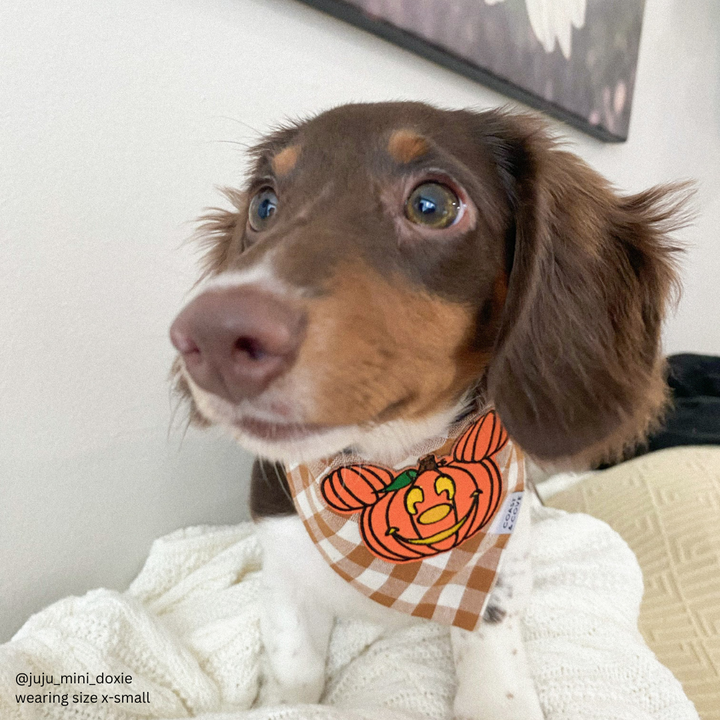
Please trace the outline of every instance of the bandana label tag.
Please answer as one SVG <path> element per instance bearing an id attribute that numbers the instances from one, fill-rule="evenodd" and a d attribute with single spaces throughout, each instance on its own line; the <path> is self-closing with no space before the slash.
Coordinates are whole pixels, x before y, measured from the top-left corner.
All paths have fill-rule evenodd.
<path id="1" fill-rule="evenodd" d="M 509 495 L 505 503 L 503 508 L 499 514 L 495 526 L 491 531 L 498 535 L 510 535 L 514 531 L 523 497 L 523 492 L 514 492 Z"/>

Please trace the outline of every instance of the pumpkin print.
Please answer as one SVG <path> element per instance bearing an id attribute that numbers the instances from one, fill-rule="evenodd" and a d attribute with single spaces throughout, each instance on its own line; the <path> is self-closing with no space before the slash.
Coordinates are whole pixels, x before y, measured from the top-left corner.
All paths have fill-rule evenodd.
<path id="1" fill-rule="evenodd" d="M 438 458 L 432 454 L 424 456 L 415 467 L 405 468 L 397 474 L 388 468 L 370 465 L 351 465 L 334 470 L 322 481 L 321 492 L 329 507 L 342 514 L 360 513 L 360 531 L 366 546 L 377 557 L 395 563 L 409 562 L 450 550 L 474 535 L 495 515 L 502 493 L 502 477 L 493 457 L 507 443 L 507 434 L 492 410 L 474 423 L 455 443 L 451 455 Z"/>

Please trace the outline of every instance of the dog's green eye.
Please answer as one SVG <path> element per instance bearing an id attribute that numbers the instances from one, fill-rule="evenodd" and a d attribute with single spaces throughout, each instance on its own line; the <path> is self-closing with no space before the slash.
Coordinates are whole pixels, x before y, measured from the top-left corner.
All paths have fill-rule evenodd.
<path id="1" fill-rule="evenodd" d="M 458 217 L 461 209 L 461 202 L 457 195 L 447 186 L 437 182 L 428 182 L 420 185 L 414 189 L 408 198 L 405 205 L 405 214 L 408 220 L 416 224 L 425 226 L 434 229 L 444 229 L 453 224 Z"/>
<path id="2" fill-rule="evenodd" d="M 277 213 L 279 201 L 274 191 L 270 187 L 266 187 L 259 190 L 253 197 L 250 203 L 248 220 L 251 228 L 258 232 L 266 229 L 272 222 Z"/>

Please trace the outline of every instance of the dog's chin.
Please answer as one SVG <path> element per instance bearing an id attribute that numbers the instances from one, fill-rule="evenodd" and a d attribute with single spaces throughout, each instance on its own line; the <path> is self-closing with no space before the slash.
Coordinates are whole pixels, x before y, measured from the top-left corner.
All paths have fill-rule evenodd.
<path id="1" fill-rule="evenodd" d="M 339 426 L 335 427 L 312 425 L 305 425 L 297 423 L 276 423 L 246 418 L 230 423 L 219 423 L 223 429 L 244 448 L 252 453 L 268 460 L 286 463 L 308 462 L 335 454 L 354 444 L 360 434 L 359 428 L 351 426 Z"/>
<path id="2" fill-rule="evenodd" d="M 418 445 L 429 438 L 442 434 L 453 421 L 459 411 L 459 406 L 453 406 L 419 419 L 396 419 L 380 423 L 369 423 L 365 425 L 349 425 L 329 426 L 267 420 L 243 413 L 227 419 L 214 413 L 203 413 L 210 422 L 220 427 L 248 451 L 267 460 L 290 464 L 305 463 L 331 456 L 348 450 L 372 462 L 394 465 L 406 459 Z"/>
<path id="3" fill-rule="evenodd" d="M 466 404 L 464 400 L 442 408 L 420 418 L 398 418 L 382 422 L 370 421 L 364 424 L 326 425 L 279 417 L 275 414 L 256 410 L 251 406 L 236 406 L 199 388 L 188 377 L 188 383 L 195 410 L 211 424 L 220 427 L 248 451 L 267 460 L 291 464 L 312 462 L 348 450 L 370 461 L 393 466 L 409 457 L 418 445 L 429 438 L 443 434 Z"/>
<path id="4" fill-rule="evenodd" d="M 242 446 L 249 451 L 268 460 L 291 464 L 317 460 L 348 450 L 365 458 L 369 461 L 391 465 L 401 462 L 410 456 L 416 446 L 429 438 L 443 433 L 459 412 L 456 406 L 423 418 L 410 420 L 399 419 L 361 426 L 357 425 L 330 426 L 306 425 L 295 423 L 275 423 L 247 418 L 228 423 L 221 423 L 224 429 Z"/>

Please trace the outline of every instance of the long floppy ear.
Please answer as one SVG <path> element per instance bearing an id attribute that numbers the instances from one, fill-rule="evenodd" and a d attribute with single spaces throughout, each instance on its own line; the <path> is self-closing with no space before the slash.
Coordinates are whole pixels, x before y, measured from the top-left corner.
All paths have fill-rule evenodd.
<path id="1" fill-rule="evenodd" d="M 679 247 L 668 240 L 667 234 L 687 224 L 688 214 L 682 210 L 691 190 L 687 184 L 657 187 L 632 196 L 619 196 L 607 182 L 575 155 L 559 149 L 541 122 L 532 117 L 493 113 L 486 115 L 484 133 L 510 198 L 514 221 L 507 238 L 509 277 L 508 293 L 494 353 L 487 375 L 488 391 L 507 430 L 524 450 L 543 461 L 578 457 L 589 460 L 618 455 L 628 445 L 641 439 L 661 412 L 666 400 L 664 361 L 660 354 L 660 332 L 668 301 L 678 288 L 675 261 Z"/>

